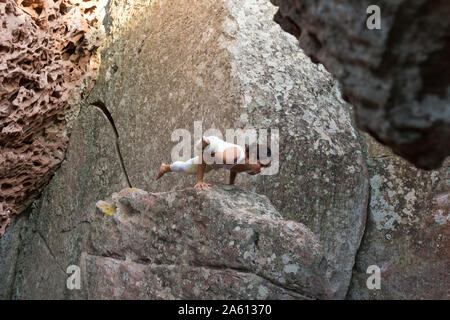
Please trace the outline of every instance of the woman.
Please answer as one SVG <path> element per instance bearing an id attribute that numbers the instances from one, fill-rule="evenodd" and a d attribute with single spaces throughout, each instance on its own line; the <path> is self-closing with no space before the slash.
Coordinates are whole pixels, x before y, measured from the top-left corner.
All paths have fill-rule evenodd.
<path id="1" fill-rule="evenodd" d="M 204 182 L 203 179 L 204 174 L 214 169 L 216 170 L 222 168 L 226 169 L 230 171 L 230 178 L 229 183 L 234 184 L 237 173 L 247 173 L 251 175 L 255 175 L 261 173 L 261 168 L 270 166 L 270 161 L 271 151 L 268 147 L 261 145 L 246 146 L 245 151 L 241 146 L 226 142 L 215 136 L 202 137 L 195 147 L 202 150 L 200 156 L 190 159 L 184 162 L 178 161 L 171 164 L 161 164 L 160 169 L 156 177 L 156 180 L 160 179 L 165 173 L 172 172 L 183 172 L 187 174 L 196 174 L 197 180 L 194 188 L 199 189 L 204 189 L 211 185 Z"/>

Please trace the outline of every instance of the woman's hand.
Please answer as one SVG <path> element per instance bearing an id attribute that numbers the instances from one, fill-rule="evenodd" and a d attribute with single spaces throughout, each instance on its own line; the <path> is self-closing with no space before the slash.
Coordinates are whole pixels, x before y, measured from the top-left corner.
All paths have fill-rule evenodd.
<path id="1" fill-rule="evenodd" d="M 198 164 L 197 169 L 197 179 L 194 188 L 197 189 L 203 190 L 212 185 L 203 182 L 203 179 L 204 173 L 206 169 L 206 164 L 203 160 L 203 151 L 199 156 L 200 164 Z"/>
<path id="2" fill-rule="evenodd" d="M 205 190 L 209 187 L 211 187 L 211 184 L 210 184 L 200 181 L 201 182 L 197 182 L 194 187 L 196 189 Z"/>

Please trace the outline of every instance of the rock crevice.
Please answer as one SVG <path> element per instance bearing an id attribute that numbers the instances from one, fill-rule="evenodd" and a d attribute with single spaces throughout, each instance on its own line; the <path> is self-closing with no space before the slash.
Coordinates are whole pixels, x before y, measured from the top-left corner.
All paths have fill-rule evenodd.
<path id="1" fill-rule="evenodd" d="M 127 183 L 130 188 L 132 187 L 128 173 L 125 164 L 120 147 L 120 138 L 118 130 L 116 126 L 113 118 L 109 110 L 102 101 L 97 100 L 90 105 L 97 107 L 104 115 L 112 129 L 114 134 L 116 151 L 123 174 L 125 176 Z"/>

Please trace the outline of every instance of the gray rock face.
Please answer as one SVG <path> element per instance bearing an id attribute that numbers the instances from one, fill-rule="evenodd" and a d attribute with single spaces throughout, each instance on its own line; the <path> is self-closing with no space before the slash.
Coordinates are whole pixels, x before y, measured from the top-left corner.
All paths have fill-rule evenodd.
<path id="1" fill-rule="evenodd" d="M 357 256 L 348 298 L 353 299 L 448 299 L 449 269 L 449 250 L 450 173 L 449 161 L 445 162 L 439 171 L 425 171 L 417 169 L 402 159 L 395 156 L 386 148 L 381 146 L 367 136 L 368 150 L 368 164 L 370 177 L 371 192 L 366 231 Z M 378 266 L 381 270 L 381 289 L 369 290 L 366 283 L 368 277 L 367 268 L 372 265 Z"/>
<path id="2" fill-rule="evenodd" d="M 279 9 L 275 19 L 284 29 L 297 37 L 303 50 L 315 61 L 323 63 L 326 67 L 342 83 L 344 96 L 356 107 L 356 116 L 359 127 L 366 131 L 420 168 L 430 169 L 439 167 L 450 151 L 450 65 L 447 60 L 450 53 L 450 3 L 446 1 L 422 0 L 408 1 L 404 0 L 356 1 L 345 0 L 338 3 L 326 0 L 271 0 Z M 366 9 L 375 3 L 381 10 L 381 29 L 369 30 L 366 25 Z"/>
<path id="3" fill-rule="evenodd" d="M 11 227 L 14 231 L 12 232 L 8 232 L 5 236 L 1 238 L 0 245 L 0 299 L 6 299 L 11 297 L 14 286 L 16 261 L 21 243 L 20 232 L 23 227 L 24 222 L 26 218 L 21 216 L 20 218 L 13 220 Z M 22 215 L 25 216 L 26 212 Z"/>

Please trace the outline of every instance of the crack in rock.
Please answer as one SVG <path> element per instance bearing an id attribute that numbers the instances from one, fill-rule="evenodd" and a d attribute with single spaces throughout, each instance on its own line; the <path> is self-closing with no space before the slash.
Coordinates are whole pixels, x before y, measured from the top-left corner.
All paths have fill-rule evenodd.
<path id="1" fill-rule="evenodd" d="M 102 101 L 98 100 L 90 104 L 98 108 L 104 115 L 108 121 L 110 125 L 113 130 L 115 138 L 115 145 L 117 156 L 118 156 L 122 171 L 126 178 L 128 186 L 132 189 L 132 187 L 129 176 L 127 172 L 122 154 L 120 148 L 119 134 L 113 118 L 110 112 L 106 106 Z"/>

